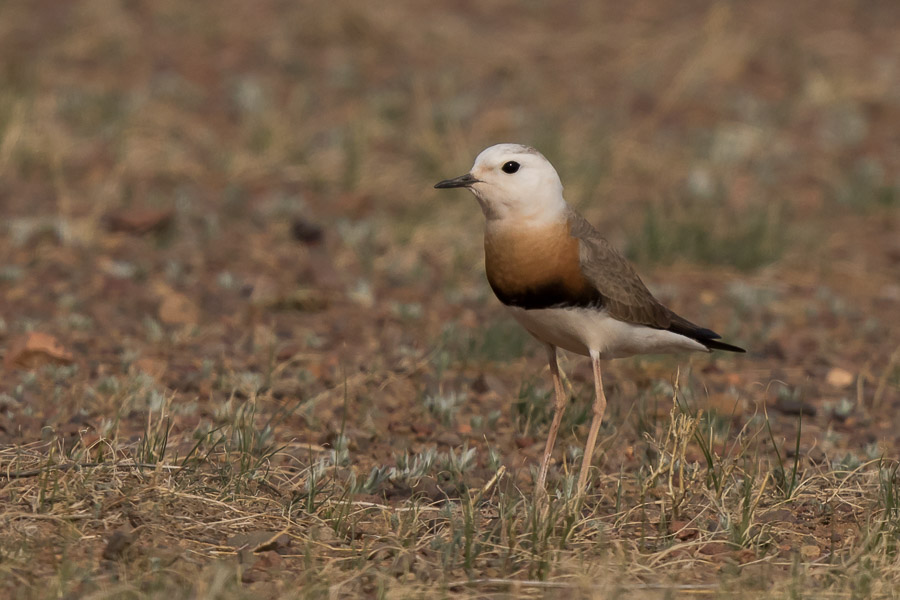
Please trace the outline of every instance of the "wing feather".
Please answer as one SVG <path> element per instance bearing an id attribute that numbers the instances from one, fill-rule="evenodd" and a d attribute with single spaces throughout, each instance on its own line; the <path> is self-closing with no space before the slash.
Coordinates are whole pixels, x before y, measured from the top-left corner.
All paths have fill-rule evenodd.
<path id="1" fill-rule="evenodd" d="M 569 217 L 570 234 L 579 240 L 579 256 L 582 272 L 592 286 L 594 286 L 603 298 L 603 305 L 611 316 L 622 321 L 649 326 L 660 329 L 669 329 L 672 325 L 675 314 L 659 302 L 646 287 L 630 263 L 585 219 L 573 211 Z M 679 318 L 685 324 L 690 324 L 686 320 Z"/>
<path id="2" fill-rule="evenodd" d="M 611 316 L 622 321 L 670 331 L 698 341 L 708 348 L 743 353 L 745 349 L 718 341 L 722 337 L 710 329 L 701 327 L 678 315 L 660 303 L 646 287 L 630 263 L 614 248 L 610 245 L 590 223 L 573 211 L 569 218 L 570 235 L 579 240 L 579 259 L 582 272 L 589 284 L 595 288 L 601 297 L 601 304 Z"/>

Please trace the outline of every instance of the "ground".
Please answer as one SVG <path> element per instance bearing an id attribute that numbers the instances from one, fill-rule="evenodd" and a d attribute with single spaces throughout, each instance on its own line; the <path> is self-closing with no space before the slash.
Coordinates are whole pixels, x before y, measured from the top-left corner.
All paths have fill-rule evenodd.
<path id="1" fill-rule="evenodd" d="M 895 417 L 900 400 L 900 37 L 900 3 L 567 2 L 361 2 L 36 1 L 0 4 L 0 532 L 0 590 L 11 598 L 491 597 L 892 597 L 900 581 L 900 432 Z M 433 191 L 435 181 L 464 173 L 482 147 L 505 141 L 535 145 L 558 167 L 569 201 L 633 260 L 655 294 L 678 312 L 748 349 L 748 353 L 624 359 L 603 364 L 609 407 L 587 497 L 571 494 L 592 400 L 591 370 L 584 358 L 563 356 L 571 400 L 557 445 L 547 503 L 536 502 L 533 481 L 549 422 L 552 390 L 543 350 L 506 315 L 483 279 L 480 209 L 467 193 Z"/>

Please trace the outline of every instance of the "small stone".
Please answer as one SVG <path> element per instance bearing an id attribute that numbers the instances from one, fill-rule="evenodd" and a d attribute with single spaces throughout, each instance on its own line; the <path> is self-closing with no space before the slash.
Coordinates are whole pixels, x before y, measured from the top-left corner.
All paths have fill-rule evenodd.
<path id="1" fill-rule="evenodd" d="M 841 368 L 836 367 L 831 369 L 830 369 L 826 375 L 826 383 L 834 387 L 841 389 L 849 387 L 854 382 L 855 377 L 851 372 Z"/>
<path id="2" fill-rule="evenodd" d="M 787 396 L 779 396 L 774 405 L 775 409 L 787 415 L 794 415 L 815 416 L 817 412 L 816 407 L 798 398 Z"/>
<path id="3" fill-rule="evenodd" d="M 102 553 L 102 558 L 106 560 L 115 560 L 121 557 L 124 552 L 133 544 L 136 538 L 130 525 L 126 525 L 112 533 L 109 537 L 106 545 Z"/>
<path id="4" fill-rule="evenodd" d="M 417 434 L 417 436 L 422 437 L 429 437 L 434 433 L 435 427 L 433 423 L 427 422 L 417 421 L 413 421 L 409 423 L 409 425 L 413 432 Z"/>
<path id="5" fill-rule="evenodd" d="M 816 545 L 808 544 L 801 546 L 800 551 L 801 556 L 806 560 L 812 560 L 819 557 L 821 553 L 820 548 Z"/>
<path id="6" fill-rule="evenodd" d="M 4 358 L 4 366 L 8 369 L 19 368 L 34 369 L 49 363 L 66 365 L 71 364 L 74 360 L 72 353 L 68 350 L 53 336 L 45 333 L 31 332 L 13 341 L 10 345 Z"/>
<path id="7" fill-rule="evenodd" d="M 733 546 L 725 542 L 718 541 L 716 542 L 709 542 L 700 547 L 699 552 L 705 555 L 713 555 L 722 554 L 731 551 Z"/>
<path id="8" fill-rule="evenodd" d="M 166 361 L 159 359 L 148 357 L 144 357 L 137 360 L 132 364 L 131 369 L 132 372 L 143 373 L 152 377 L 155 381 L 159 382 L 166 371 L 167 367 Z"/>
<path id="9" fill-rule="evenodd" d="M 110 231 L 137 234 L 144 234 L 165 229 L 173 222 L 175 214 L 173 209 L 135 209 L 116 212 L 107 215 L 107 226 Z"/>
<path id="10" fill-rule="evenodd" d="M 535 441 L 534 437 L 530 436 L 518 436 L 513 440 L 518 448 L 523 449 L 533 445 Z"/>
<path id="11" fill-rule="evenodd" d="M 161 301 L 158 312 L 160 321 L 165 324 L 170 325 L 195 325 L 199 321 L 200 313 L 199 309 L 193 301 L 185 295 L 170 289 L 162 289 L 161 296 Z"/>
<path id="12" fill-rule="evenodd" d="M 316 244 L 322 241 L 323 235 L 323 231 L 322 227 L 304 219 L 298 217 L 292 223 L 291 228 L 291 232 L 294 239 L 305 244 Z"/>
<path id="13" fill-rule="evenodd" d="M 676 538 L 683 541 L 696 537 L 699 533 L 697 529 L 693 527 L 689 527 L 688 521 L 679 520 L 681 521 L 673 521 L 670 525 L 670 531 L 673 532 Z"/>
<path id="14" fill-rule="evenodd" d="M 774 509 L 766 512 L 760 515 L 759 519 L 761 523 L 769 523 L 778 522 L 795 523 L 796 519 L 791 511 L 787 509 Z"/>

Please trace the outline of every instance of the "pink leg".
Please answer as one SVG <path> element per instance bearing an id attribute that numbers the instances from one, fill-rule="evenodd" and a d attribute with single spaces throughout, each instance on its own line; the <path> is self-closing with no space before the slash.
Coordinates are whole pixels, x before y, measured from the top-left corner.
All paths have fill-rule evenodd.
<path id="1" fill-rule="evenodd" d="M 544 491 L 546 478 L 553 449 L 562 418 L 568 399 L 563 388 L 558 367 L 555 346 L 547 344 L 546 346 L 549 364 L 555 391 L 555 401 L 553 417 L 548 436 L 537 482 L 535 491 Z"/>
<path id="2" fill-rule="evenodd" d="M 596 443 L 599 430 L 606 407 L 606 399 L 603 390 L 599 359 L 599 355 L 595 352 L 591 352 L 591 358 L 593 370 L 595 387 L 595 400 L 592 407 L 592 411 L 593 415 L 588 437 L 585 447 L 582 465 L 579 477 L 578 486 L 578 494 L 582 494 L 584 491 L 591 465 L 592 457 Z"/>

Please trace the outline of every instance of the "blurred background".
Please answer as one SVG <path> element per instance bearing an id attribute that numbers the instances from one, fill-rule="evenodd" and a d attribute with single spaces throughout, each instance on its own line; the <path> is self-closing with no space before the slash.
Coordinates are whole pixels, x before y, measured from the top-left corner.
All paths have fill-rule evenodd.
<path id="1" fill-rule="evenodd" d="M 623 427 L 636 403 L 666 417 L 676 365 L 689 370 L 697 401 L 740 425 L 768 406 L 777 431 L 796 432 L 795 415 L 803 413 L 803 448 L 825 460 L 859 460 L 896 449 L 895 407 L 900 400 L 900 213 L 900 3 L 876 2 L 551 2 L 493 0 L 441 2 L 185 2 L 178 0 L 35 0 L 0 3 L 0 344 L 6 373 L 0 382 L 0 443 L 13 446 L 49 439 L 65 447 L 116 438 L 126 445 L 144 436 L 148 412 L 168 410 L 173 448 L 190 448 L 193 434 L 231 419 L 240 400 L 254 399 L 258 429 L 267 431 L 293 461 L 309 463 L 309 443 L 328 448 L 336 437 L 365 452 L 352 467 L 364 475 L 372 465 L 392 464 L 396 450 L 472 445 L 488 478 L 486 446 L 496 447 L 524 486 L 544 438 L 549 387 L 542 351 L 506 317 L 484 281 L 480 210 L 469 194 L 434 191 L 434 182 L 466 172 L 480 149 L 500 141 L 534 145 L 559 169 L 567 199 L 637 264 L 650 288 L 678 312 L 749 349 L 748 357 L 619 360 L 609 366 L 610 421 Z M 591 394 L 590 370 L 578 359 L 564 363 L 585 411 Z M 634 456 L 603 458 L 601 470 L 627 469 Z M 568 431 L 581 431 L 583 413 L 574 412 Z M 640 428 L 622 435 L 639 444 Z"/>
<path id="2" fill-rule="evenodd" d="M 535 145 L 559 168 L 568 200 L 641 266 L 652 288 L 682 311 L 759 351 L 802 364 L 816 351 L 883 362 L 898 342 L 892 323 L 900 303 L 900 238 L 897 234 L 900 175 L 900 49 L 895 34 L 900 8 L 893 3 L 768 3 L 698 2 L 572 3 L 556 8 L 542 2 L 451 2 L 425 9 L 416 3 L 247 3 L 122 2 L 118 1 L 4 3 L 0 10 L 0 203 L 4 337 L 48 327 L 78 346 L 77 355 L 96 363 L 140 357 L 149 333 L 169 325 L 195 325 L 218 358 L 231 360 L 232 343 L 254 325 L 284 324 L 274 337 L 305 347 L 304 331 L 323 349 L 337 349 L 357 333 L 368 342 L 349 344 L 362 351 L 426 345 L 447 321 L 478 329 L 503 318 L 483 281 L 479 209 L 465 194 L 437 194 L 431 184 L 466 171 L 481 148 L 505 140 Z M 847 325 L 846 340 L 824 330 Z"/>

